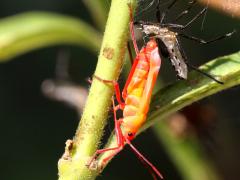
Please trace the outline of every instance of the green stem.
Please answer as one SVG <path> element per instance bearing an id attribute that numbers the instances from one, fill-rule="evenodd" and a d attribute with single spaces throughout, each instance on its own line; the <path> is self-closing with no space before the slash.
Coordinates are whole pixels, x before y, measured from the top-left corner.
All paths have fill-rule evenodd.
<path id="1" fill-rule="evenodd" d="M 86 166 L 91 157 L 98 147 L 100 141 L 103 134 L 103 130 L 106 123 L 108 111 L 111 101 L 110 101 L 113 94 L 113 86 L 99 81 L 100 80 L 93 79 L 92 85 L 89 94 L 84 111 L 73 141 L 68 141 L 63 157 L 59 161 L 58 165 L 59 171 L 59 179 L 64 180 L 81 179 L 94 179 L 99 172 L 89 170 Z M 95 74 L 99 77 L 110 80 L 116 80 L 119 74 L 121 69 L 126 48 L 126 43 L 128 39 L 129 14 L 129 10 L 128 6 L 129 0 L 114 0 L 112 2 L 101 49 Z M 131 3 L 136 2 L 132 0 Z"/>
<path id="2" fill-rule="evenodd" d="M 183 179 L 186 180 L 221 180 L 217 173 L 212 163 L 207 158 L 204 154 L 203 150 L 197 138 L 193 135 L 188 136 L 184 137 L 177 137 L 171 130 L 166 120 L 156 124 L 153 129 L 157 136 L 160 140 L 165 148 L 165 150 L 168 154 L 180 173 Z"/>
<path id="3" fill-rule="evenodd" d="M 41 47 L 59 44 L 71 44 L 80 45 L 88 48 L 96 52 L 99 49 L 101 41 L 101 35 L 94 29 L 89 25 L 77 19 L 65 16 L 49 13 L 30 12 L 6 18 L 0 21 L 0 62 L 9 60 L 14 57 L 21 54 L 28 52 Z"/>
<path id="4" fill-rule="evenodd" d="M 187 81 L 179 81 L 162 89 L 155 94 L 153 98 L 148 116 L 148 119 L 145 124 L 140 130 L 139 133 L 148 128 L 154 124 L 166 118 L 172 113 L 173 113 L 188 105 L 201 99 L 223 90 L 240 84 L 240 52 L 227 56 L 221 57 L 209 62 L 200 68 L 209 73 L 217 77 L 225 83 L 223 85 L 219 84 L 208 78 L 196 72 L 192 72 L 190 73 Z M 112 135 L 109 139 L 108 143 L 105 148 L 115 147 L 117 143 L 113 132 Z M 100 162 L 112 152 L 104 152 L 98 161 Z"/>

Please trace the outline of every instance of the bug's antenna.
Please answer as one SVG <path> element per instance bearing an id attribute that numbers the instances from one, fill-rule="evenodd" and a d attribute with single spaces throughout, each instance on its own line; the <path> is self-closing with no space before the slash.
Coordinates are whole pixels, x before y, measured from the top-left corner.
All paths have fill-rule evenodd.
<path id="1" fill-rule="evenodd" d="M 155 2 L 155 0 L 152 0 L 148 5 L 140 10 L 138 10 L 140 11 L 136 13 L 136 17 L 137 16 L 141 14 L 145 11 L 149 9 Z"/>
<path id="2" fill-rule="evenodd" d="M 202 74 L 207 77 L 220 84 L 224 84 L 225 83 L 216 79 L 216 78 L 209 74 L 205 72 L 190 64 L 186 62 L 187 66 L 192 69 L 196 71 L 201 74 Z"/>
<path id="3" fill-rule="evenodd" d="M 196 0 L 192 0 L 194 1 L 190 1 L 188 6 L 187 9 L 180 13 L 173 21 L 173 23 L 178 21 L 179 20 L 183 17 L 185 17 L 183 16 L 189 13 L 189 12 L 197 2 Z"/>
<path id="4" fill-rule="evenodd" d="M 186 28 L 190 26 L 188 25 L 190 25 L 194 22 L 200 17 L 207 11 L 208 7 L 206 7 L 195 16 L 186 24 L 180 29 L 182 30 Z"/>
<path id="5" fill-rule="evenodd" d="M 165 17 L 169 11 L 175 4 L 178 0 L 174 0 L 166 9 L 161 15 L 161 17 L 157 20 L 160 20 L 159 23 L 162 24 L 164 20 Z M 159 10 L 160 6 L 160 0 L 157 7 Z"/>
<path id="6" fill-rule="evenodd" d="M 177 34 L 182 37 L 196 42 L 200 44 L 208 44 L 213 43 L 220 40 L 230 37 L 236 33 L 238 31 L 234 30 L 232 32 L 228 33 L 227 33 L 223 35 L 218 36 L 210 40 L 206 40 L 192 36 L 187 35 L 182 33 Z"/>
<path id="7" fill-rule="evenodd" d="M 157 3 L 156 10 L 157 8 L 156 13 L 156 17 L 158 22 L 160 23 L 161 19 L 160 6 L 160 0 L 158 0 Z"/>
<path id="8" fill-rule="evenodd" d="M 207 11 L 204 13 L 203 19 L 201 25 L 201 30 L 205 29 L 204 28 L 204 22 L 206 21 Z M 209 0 L 208 0 L 207 5 L 207 9 L 209 6 Z"/>

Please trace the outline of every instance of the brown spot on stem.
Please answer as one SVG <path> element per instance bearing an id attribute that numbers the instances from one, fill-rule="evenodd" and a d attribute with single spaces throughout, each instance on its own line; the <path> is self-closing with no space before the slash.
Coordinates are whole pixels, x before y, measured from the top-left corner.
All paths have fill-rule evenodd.
<path id="1" fill-rule="evenodd" d="M 113 57 L 114 53 L 114 49 L 113 48 L 105 47 L 103 50 L 103 55 L 106 59 L 111 60 Z"/>

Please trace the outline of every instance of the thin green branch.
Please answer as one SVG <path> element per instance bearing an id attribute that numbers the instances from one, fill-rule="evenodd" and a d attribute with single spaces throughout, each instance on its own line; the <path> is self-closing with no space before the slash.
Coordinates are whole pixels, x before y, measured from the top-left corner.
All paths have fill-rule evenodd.
<path id="1" fill-rule="evenodd" d="M 67 141 L 64 155 L 59 161 L 58 165 L 59 171 L 59 179 L 64 180 L 82 179 L 80 180 L 94 179 L 98 173 L 97 171 L 89 170 L 86 166 L 93 154 L 97 149 L 103 134 L 103 129 L 106 123 L 108 111 L 111 101 L 110 101 L 113 94 L 113 86 L 106 84 L 95 79 L 94 78 L 92 84 L 84 111 L 73 141 L 69 140 Z M 96 75 L 104 79 L 113 80 L 117 79 L 122 66 L 129 33 L 129 10 L 128 6 L 129 0 L 113 0 L 111 6 L 105 32 L 101 49 L 95 74 Z M 132 1 L 132 3 L 136 1 Z"/>
<path id="2" fill-rule="evenodd" d="M 66 44 L 79 45 L 90 49 L 96 52 L 100 48 L 101 40 L 101 35 L 94 29 L 89 25 L 77 19 L 71 17 L 50 13 L 30 12 L 17 15 L 0 20 L 0 62 L 9 60 L 14 57 L 33 50 L 39 48 L 52 45 L 61 44 Z"/>
<path id="3" fill-rule="evenodd" d="M 204 71 L 210 73 L 215 76 L 220 78 L 218 79 L 224 82 L 224 85 L 219 84 L 212 80 L 196 72 L 192 72 L 190 73 L 187 81 L 179 81 L 175 83 L 164 88 L 157 92 L 155 96 L 153 96 L 149 114 L 148 119 L 145 124 L 141 129 L 139 133 L 148 128 L 154 124 L 166 118 L 172 113 L 177 111 L 186 106 L 203 98 L 226 89 L 240 84 L 240 52 L 227 56 L 221 57 L 209 62 L 201 67 Z M 117 144 L 115 136 L 112 134 L 105 148 L 116 147 Z M 106 157 L 113 152 L 105 152 L 99 159 L 99 164 Z"/>

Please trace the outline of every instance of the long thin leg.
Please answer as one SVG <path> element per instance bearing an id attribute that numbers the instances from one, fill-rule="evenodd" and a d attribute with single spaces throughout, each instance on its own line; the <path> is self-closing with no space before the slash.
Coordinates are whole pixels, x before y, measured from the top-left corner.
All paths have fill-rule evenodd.
<path id="1" fill-rule="evenodd" d="M 216 79 L 216 78 L 209 74 L 205 72 L 190 64 L 186 62 L 187 66 L 192 69 L 200 73 L 201 74 L 202 74 L 211 79 L 220 84 L 225 84 L 223 82 Z"/>
<path id="2" fill-rule="evenodd" d="M 127 42 L 127 46 L 129 57 L 131 64 L 132 66 L 133 64 L 133 59 L 134 61 L 133 57 L 130 44 L 131 43 Z"/>
<path id="3" fill-rule="evenodd" d="M 187 62 L 187 58 L 185 53 L 183 49 L 181 47 L 179 43 L 177 43 L 177 44 L 182 55 L 184 59 L 187 66 L 192 69 L 200 73 L 201 74 L 202 74 L 211 79 L 220 84 L 223 84 L 223 82 L 218 80 L 213 76 L 203 71 L 192 65 Z"/>
<path id="4" fill-rule="evenodd" d="M 157 9 L 157 17 L 158 21 L 160 24 L 163 23 L 165 17 L 169 11 L 175 4 L 178 0 L 174 0 L 166 9 L 160 16 L 160 0 L 158 0 Z"/>
<path id="5" fill-rule="evenodd" d="M 162 175 L 158 170 L 151 162 L 147 160 L 147 158 L 142 155 L 133 145 L 129 140 L 126 140 L 129 145 L 138 158 L 142 161 L 147 164 L 156 175 L 162 179 L 163 179 L 163 176 Z"/>
<path id="6" fill-rule="evenodd" d="M 187 39 L 195 41 L 201 44 L 207 44 L 215 42 L 219 40 L 221 40 L 228 37 L 230 37 L 236 32 L 235 30 L 231 32 L 217 37 L 213 39 L 209 40 L 206 41 L 206 40 L 201 39 L 197 37 L 191 36 L 181 33 L 178 34 L 178 35 Z"/>
<path id="7" fill-rule="evenodd" d="M 115 129 L 115 133 L 117 140 L 117 147 L 101 149 L 97 150 L 94 154 L 91 160 L 89 161 L 88 166 L 88 167 L 92 168 L 91 167 L 92 164 L 99 154 L 103 153 L 107 151 L 116 151 L 112 154 L 111 154 L 103 160 L 103 163 L 105 163 L 110 159 L 116 155 L 117 153 L 121 151 L 124 145 L 125 142 L 121 129 L 120 125 L 121 127 L 122 120 L 117 120 L 116 113 L 116 111 L 115 110 L 113 111 L 114 113 L 114 117 Z M 115 108 L 115 106 L 114 99 L 112 98 L 113 109 L 116 109 Z M 101 166 L 105 165 L 103 164 L 99 165 Z"/>
<path id="8" fill-rule="evenodd" d="M 158 0 L 156 8 L 157 9 L 156 12 L 156 17 L 158 22 L 160 23 L 161 19 L 160 5 L 160 0 Z"/>
<path id="9" fill-rule="evenodd" d="M 200 17 L 202 16 L 200 15 L 203 15 L 206 11 L 208 8 L 209 7 L 205 7 L 202 11 L 199 12 L 196 16 L 191 19 L 193 20 L 191 20 L 181 28 L 182 30 L 188 27 Z"/>
<path id="10" fill-rule="evenodd" d="M 135 36 L 134 27 L 133 12 L 131 4 L 130 3 L 128 4 L 129 8 L 130 20 L 130 28 L 131 36 L 133 43 L 136 54 L 140 53 L 139 52 L 138 45 L 137 47 L 137 42 Z"/>
<path id="11" fill-rule="evenodd" d="M 149 9 L 155 2 L 155 0 L 153 0 L 149 3 L 147 0 L 148 5 L 145 7 L 140 9 L 136 14 L 136 15 L 140 15 L 141 14 L 145 11 Z M 144 0 L 144 2 L 145 2 L 145 1 Z"/>
<path id="12" fill-rule="evenodd" d="M 184 28 L 184 25 L 179 24 L 167 23 L 165 24 L 161 24 L 161 27 L 174 28 L 182 30 L 180 29 Z"/>
<path id="13" fill-rule="evenodd" d="M 135 52 L 137 56 L 134 60 L 128 77 L 125 84 L 124 88 L 122 92 L 122 96 L 124 100 L 127 96 L 127 88 L 131 80 L 134 73 L 139 60 L 138 58 L 139 50 L 137 44 L 136 37 L 135 39 L 134 27 L 133 16 L 133 12 L 131 4 L 128 4 L 129 8 L 130 18 L 130 30 L 133 43 L 135 51 Z"/>
<path id="14" fill-rule="evenodd" d="M 172 22 L 176 22 L 181 19 L 184 15 L 188 14 L 189 12 L 196 3 L 198 1 L 194 0 L 192 1 L 191 2 L 190 0 L 189 5 L 186 10 L 185 10 L 178 15 Z"/>
<path id="15" fill-rule="evenodd" d="M 115 90 L 116 98 L 118 102 L 121 107 L 122 110 L 123 108 L 125 105 L 126 104 L 122 101 L 121 97 L 121 93 L 118 82 L 117 82 L 113 80 L 105 80 L 95 75 L 92 76 L 102 82 L 106 83 L 110 83 L 113 84 Z"/>

